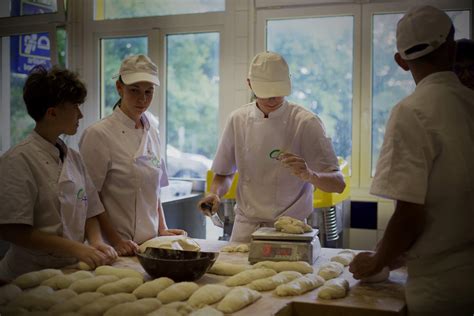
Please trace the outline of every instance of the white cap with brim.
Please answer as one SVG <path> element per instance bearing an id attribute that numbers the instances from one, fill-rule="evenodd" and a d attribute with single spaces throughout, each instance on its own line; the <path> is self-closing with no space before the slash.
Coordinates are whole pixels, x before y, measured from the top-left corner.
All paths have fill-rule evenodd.
<path id="1" fill-rule="evenodd" d="M 278 54 L 271 52 L 262 52 L 255 56 L 250 66 L 248 77 L 253 91 L 258 98 L 265 98 L 287 96 L 291 94 L 291 84 L 288 65 L 287 64 L 283 57 Z"/>
<path id="2" fill-rule="evenodd" d="M 158 77 L 158 67 L 152 62 L 150 58 L 144 55 L 135 55 L 126 58 L 122 63 L 120 68 L 119 75 L 123 83 L 127 85 L 133 84 L 139 82 L 150 82 L 158 86 L 161 84 Z"/>
<path id="3" fill-rule="evenodd" d="M 452 22 L 448 15 L 443 11 L 432 6 L 424 5 L 426 6 L 417 6 L 410 9 L 398 22 L 396 35 L 397 41 L 397 48 L 398 52 L 404 60 L 413 60 L 419 58 L 428 54 L 435 50 L 445 42 L 452 27 Z"/>

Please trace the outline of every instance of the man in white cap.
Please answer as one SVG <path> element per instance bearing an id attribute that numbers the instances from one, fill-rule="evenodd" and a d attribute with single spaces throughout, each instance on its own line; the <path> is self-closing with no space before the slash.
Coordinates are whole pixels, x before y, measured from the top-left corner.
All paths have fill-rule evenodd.
<path id="1" fill-rule="evenodd" d="M 327 136 L 322 122 L 316 115 L 300 106 L 286 101 L 285 97 L 291 94 L 291 85 L 288 66 L 282 56 L 271 52 L 263 52 L 256 55 L 252 61 L 249 72 L 248 83 L 256 97 L 256 101 L 242 106 L 231 114 L 223 133 L 212 167 L 215 174 L 210 191 L 200 202 L 201 209 L 205 211 L 204 204 L 212 205 L 211 213 L 217 212 L 220 199 L 229 189 L 236 171 L 239 172 L 235 211 L 236 215 L 230 241 L 249 242 L 251 234 L 261 226 L 272 226 L 278 216 L 285 215 L 304 220 L 312 211 L 314 186 L 328 192 L 342 192 L 345 185 L 331 141 Z"/>
<path id="2" fill-rule="evenodd" d="M 411 73 L 417 85 L 415 91 L 396 105 L 392 110 L 370 193 L 396 201 L 396 208 L 378 248 L 375 253 L 364 252 L 356 256 L 350 266 L 350 270 L 358 280 L 375 274 L 385 266 L 391 266 L 403 253 L 407 255 L 408 278 L 405 292 L 409 315 L 474 315 L 474 172 L 474 92 L 462 85 L 452 70 L 455 54 L 454 27 L 448 15 L 439 9 L 429 6 L 423 6 L 410 9 L 397 24 L 397 52 L 394 57 L 399 66 Z"/>

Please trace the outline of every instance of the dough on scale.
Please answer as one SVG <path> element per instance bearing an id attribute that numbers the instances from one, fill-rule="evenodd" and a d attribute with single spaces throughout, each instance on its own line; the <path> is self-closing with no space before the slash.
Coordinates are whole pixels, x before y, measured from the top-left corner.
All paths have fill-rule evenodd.
<path id="1" fill-rule="evenodd" d="M 288 216 L 280 216 L 276 221 L 274 224 L 275 229 L 282 232 L 294 234 L 302 234 L 306 232 L 311 232 L 312 230 L 311 226 L 310 226 L 302 221 Z"/>
<path id="2" fill-rule="evenodd" d="M 349 289 L 349 285 L 348 281 L 342 278 L 335 278 L 325 282 L 325 283 L 320 289 L 318 293 L 318 297 L 322 299 L 328 299 L 326 300 L 333 299 L 342 298 L 346 296 Z"/>
<path id="3" fill-rule="evenodd" d="M 275 289 L 275 294 L 279 296 L 292 296 L 301 295 L 305 293 L 321 286 L 324 284 L 324 279 L 318 275 L 312 274 L 307 274 L 299 278 L 293 280 L 288 283 L 280 285 Z"/>

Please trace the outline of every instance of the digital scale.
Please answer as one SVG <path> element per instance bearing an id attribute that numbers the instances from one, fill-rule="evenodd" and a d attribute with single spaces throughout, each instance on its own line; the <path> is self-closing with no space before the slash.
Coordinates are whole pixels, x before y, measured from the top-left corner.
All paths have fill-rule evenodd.
<path id="1" fill-rule="evenodd" d="M 320 254 L 321 246 L 318 236 L 318 230 L 313 228 L 312 232 L 301 234 L 293 234 L 281 232 L 272 227 L 261 227 L 251 235 L 251 242 L 249 252 L 249 262 L 253 264 L 260 261 L 305 261 L 312 265 Z"/>

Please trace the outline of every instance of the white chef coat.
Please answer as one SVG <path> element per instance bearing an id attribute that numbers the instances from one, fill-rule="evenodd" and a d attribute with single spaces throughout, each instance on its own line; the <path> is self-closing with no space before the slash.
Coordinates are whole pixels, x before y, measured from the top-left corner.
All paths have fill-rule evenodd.
<path id="1" fill-rule="evenodd" d="M 125 114 L 118 106 L 111 115 L 94 124 L 85 130 L 80 142 L 80 151 L 93 181 L 96 186 L 104 206 L 108 213 L 114 227 L 122 238 L 140 243 L 157 236 L 159 221 L 158 212 L 160 188 L 168 185 L 168 179 L 159 136 L 158 121 L 151 113 L 147 112 L 142 115 L 143 129 L 135 129 L 135 122 Z"/>
<path id="2" fill-rule="evenodd" d="M 450 309 L 454 303 L 465 304 L 470 301 L 474 305 L 473 295 L 474 289 L 474 194 L 474 92 L 461 84 L 453 72 L 438 72 L 427 77 L 419 82 L 414 92 L 394 107 L 388 122 L 384 140 L 370 192 L 376 195 L 395 200 L 405 201 L 425 205 L 426 222 L 424 231 L 409 251 L 408 266 L 407 300 L 409 309 L 413 312 L 440 311 L 445 307 Z"/>
<path id="3" fill-rule="evenodd" d="M 296 154 L 304 158 L 309 168 L 318 172 L 323 172 L 339 170 L 338 162 L 331 141 L 327 136 L 322 122 L 315 114 L 298 105 L 285 101 L 281 107 L 270 113 L 267 118 L 254 102 L 241 107 L 232 113 L 226 125 L 211 169 L 217 174 L 224 175 L 229 175 L 239 171 L 239 181 L 237 189 L 234 229 L 231 236 L 233 241 L 248 241 L 252 232 L 259 226 L 271 226 L 278 215 L 287 215 L 303 220 L 313 211 L 313 185 L 291 174 L 290 170 L 284 167 L 281 162 L 270 158 L 269 155 L 272 150 L 277 149 Z"/>
<path id="4" fill-rule="evenodd" d="M 64 162 L 61 161 L 58 148 L 33 131 L 27 138 L 4 154 L 0 159 L 0 224 L 24 224 L 32 226 L 38 230 L 80 242 L 84 241 L 86 219 L 101 214 L 104 210 L 94 186 L 88 175 L 79 153 L 69 148 L 59 139 L 58 144 L 65 154 Z M 55 268 L 74 263 L 78 259 L 62 257 L 58 254 L 28 249 L 12 244 L 0 264 L 0 279 L 11 279 L 23 273 L 48 267 Z"/>

